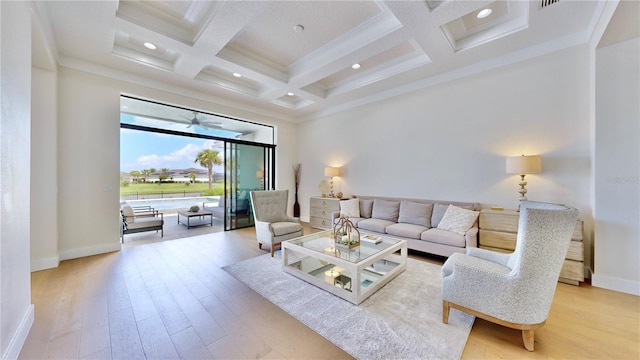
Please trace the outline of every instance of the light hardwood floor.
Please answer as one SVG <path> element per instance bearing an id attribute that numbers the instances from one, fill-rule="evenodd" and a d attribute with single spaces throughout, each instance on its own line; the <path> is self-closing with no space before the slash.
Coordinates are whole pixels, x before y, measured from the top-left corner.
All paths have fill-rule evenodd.
<path id="1" fill-rule="evenodd" d="M 220 232 L 183 239 L 150 243 L 139 246 L 124 246 L 123 251 L 61 262 L 58 268 L 32 273 L 32 301 L 35 305 L 35 322 L 20 355 L 20 359 L 103 359 L 115 358 L 150 359 L 173 358 L 200 359 L 304 359 L 309 358 L 344 359 L 350 356 L 248 288 L 220 268 L 267 252 L 258 249 L 253 228 L 229 232 Z M 523 348 L 520 331 L 505 328 L 477 319 L 462 355 L 463 359 L 483 358 L 542 359 L 560 358 L 571 359 L 640 359 L 640 298 L 584 285 L 577 287 L 559 283 L 548 321 L 535 335 L 535 352 L 530 353 Z M 443 259 L 411 254 L 416 259 L 441 264 Z M 314 231 L 305 226 L 305 234 Z"/>

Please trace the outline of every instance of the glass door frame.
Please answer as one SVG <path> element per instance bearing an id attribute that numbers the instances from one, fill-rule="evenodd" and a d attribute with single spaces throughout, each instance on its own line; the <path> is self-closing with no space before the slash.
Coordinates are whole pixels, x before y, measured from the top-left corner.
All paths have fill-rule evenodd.
<path id="1" fill-rule="evenodd" d="M 243 141 L 228 140 L 224 142 L 224 202 L 225 212 L 224 227 L 225 231 L 233 230 L 246 227 L 254 226 L 254 221 L 252 207 L 250 199 L 250 192 L 256 190 L 265 190 L 274 188 L 275 173 L 275 145 L 268 145 Z M 261 149 L 261 164 L 249 164 L 242 159 L 242 147 L 249 147 Z M 241 174 L 242 167 L 251 169 L 248 174 Z M 255 183 L 257 178 L 259 180 L 259 184 Z M 256 178 L 252 178 L 254 173 Z"/>

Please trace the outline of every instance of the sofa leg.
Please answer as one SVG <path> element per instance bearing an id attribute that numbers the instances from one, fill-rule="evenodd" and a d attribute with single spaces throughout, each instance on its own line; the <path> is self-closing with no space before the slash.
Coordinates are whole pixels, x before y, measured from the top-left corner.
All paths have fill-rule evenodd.
<path id="1" fill-rule="evenodd" d="M 444 324 L 448 324 L 448 319 L 450 311 L 450 309 L 449 302 L 443 300 L 442 316 L 442 321 Z"/>
<path id="2" fill-rule="evenodd" d="M 262 250 L 262 243 L 259 242 L 258 245 L 260 250 L 261 248 Z"/>
<path id="3" fill-rule="evenodd" d="M 529 351 L 534 351 L 534 330 L 522 330 L 522 335 L 525 348 Z"/>
<path id="4" fill-rule="evenodd" d="M 271 257 L 274 257 L 275 245 L 276 244 L 271 244 Z"/>

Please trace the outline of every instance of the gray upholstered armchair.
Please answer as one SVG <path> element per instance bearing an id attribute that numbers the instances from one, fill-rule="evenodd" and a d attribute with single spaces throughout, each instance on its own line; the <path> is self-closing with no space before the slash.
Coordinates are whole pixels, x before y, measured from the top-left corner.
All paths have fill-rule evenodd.
<path id="1" fill-rule="evenodd" d="M 256 236 L 260 250 L 263 244 L 270 245 L 271 255 L 273 258 L 275 247 L 283 241 L 302 236 L 303 232 L 298 219 L 291 217 L 287 215 L 288 190 L 277 190 L 273 191 L 252 191 L 250 194 L 255 222 Z"/>
<path id="2" fill-rule="evenodd" d="M 521 202 L 516 248 L 510 255 L 481 249 L 468 247 L 466 255 L 457 253 L 448 258 L 442 268 L 443 323 L 447 323 L 450 307 L 501 325 L 521 330 L 525 348 L 530 351 L 534 351 L 534 330 L 543 325 L 548 316 L 560 273 L 569 245 L 578 215 L 578 210 L 563 205 L 526 201 Z"/>

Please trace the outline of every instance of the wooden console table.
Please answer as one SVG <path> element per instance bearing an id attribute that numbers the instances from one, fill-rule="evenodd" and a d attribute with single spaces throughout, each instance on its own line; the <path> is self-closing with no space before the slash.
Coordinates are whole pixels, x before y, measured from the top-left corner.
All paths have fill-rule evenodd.
<path id="1" fill-rule="evenodd" d="M 496 210 L 484 209 L 480 211 L 479 224 L 479 247 L 495 251 L 507 253 L 512 252 L 515 250 L 519 217 L 519 212 L 512 210 Z M 560 275 L 559 281 L 579 286 L 579 282 L 584 282 L 584 255 L 583 234 L 583 222 L 578 219 L 571 241 Z"/>

